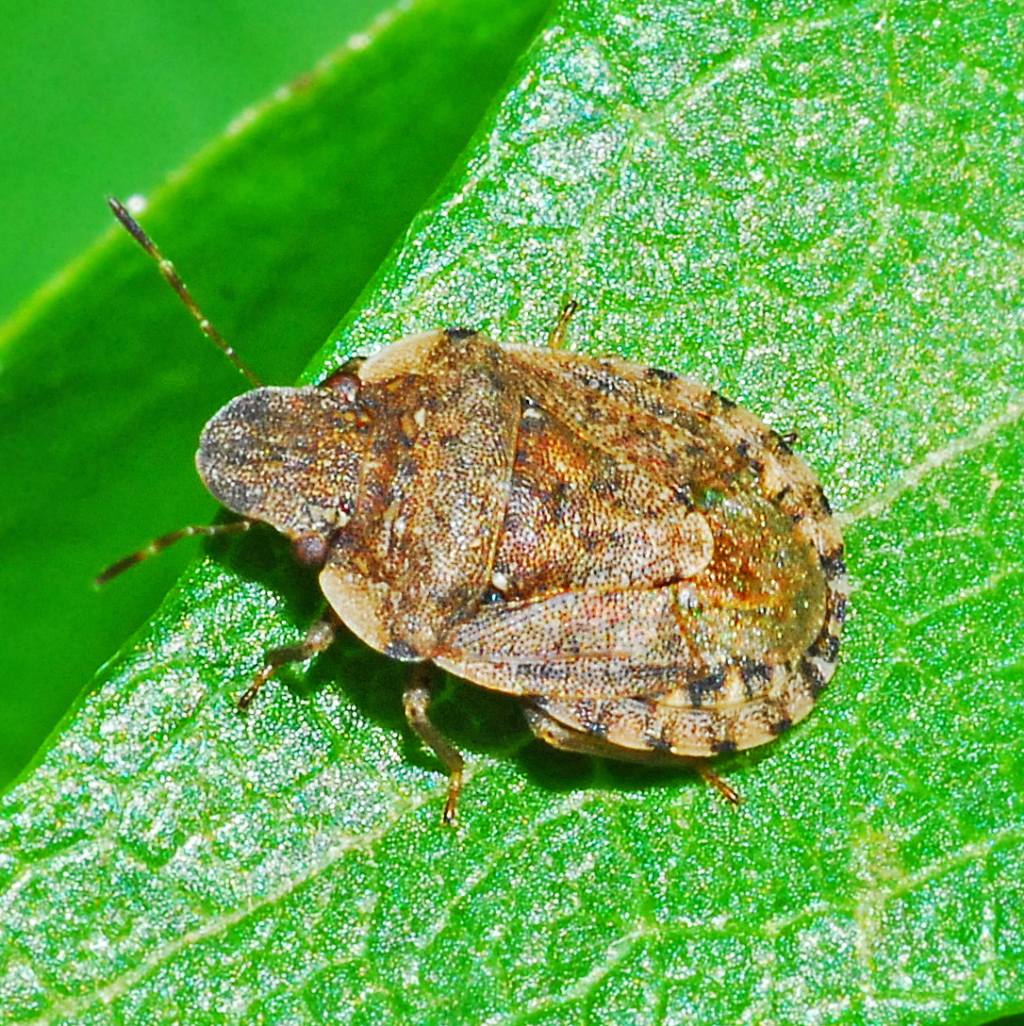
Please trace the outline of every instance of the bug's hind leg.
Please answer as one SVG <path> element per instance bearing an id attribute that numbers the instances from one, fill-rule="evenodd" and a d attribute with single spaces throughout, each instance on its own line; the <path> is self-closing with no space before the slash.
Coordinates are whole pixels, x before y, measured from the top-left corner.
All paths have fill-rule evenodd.
<path id="1" fill-rule="evenodd" d="M 403 704 L 406 718 L 411 728 L 424 743 L 432 750 L 449 774 L 449 788 L 441 819 L 445 825 L 454 826 L 456 821 L 457 802 L 461 791 L 464 766 L 463 757 L 432 722 L 429 717 L 431 694 L 427 681 L 430 670 L 429 664 L 422 663 L 413 668 L 408 685 L 403 694 Z"/>
<path id="2" fill-rule="evenodd" d="M 690 766 L 732 804 L 740 804 L 740 795 L 725 781 L 708 767 L 704 760 L 675 755 L 654 750 L 630 749 L 615 745 L 596 735 L 573 729 L 534 705 L 528 704 L 524 706 L 524 715 L 531 730 L 540 739 L 558 749 L 593 756 L 634 763 L 659 766 L 677 766 L 682 763 Z"/>

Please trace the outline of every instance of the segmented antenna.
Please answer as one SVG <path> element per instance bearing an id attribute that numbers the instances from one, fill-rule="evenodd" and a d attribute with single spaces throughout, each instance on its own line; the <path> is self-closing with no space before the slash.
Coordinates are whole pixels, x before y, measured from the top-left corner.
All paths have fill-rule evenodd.
<path id="1" fill-rule="evenodd" d="M 171 261 L 165 258 L 157 246 L 119 200 L 108 196 L 108 204 L 117 219 L 145 251 L 157 263 L 160 273 L 182 301 L 203 332 L 250 382 L 259 388 L 262 384 L 261 380 L 241 358 L 201 311 L 185 284 L 176 271 Z"/>
<path id="2" fill-rule="evenodd" d="M 191 525 L 166 534 L 155 539 L 146 546 L 112 564 L 94 579 L 95 586 L 99 587 L 133 566 L 157 554 L 182 539 L 198 535 L 209 536 L 246 532 L 251 526 L 251 520 L 241 520 L 223 524 L 205 525 Z"/>

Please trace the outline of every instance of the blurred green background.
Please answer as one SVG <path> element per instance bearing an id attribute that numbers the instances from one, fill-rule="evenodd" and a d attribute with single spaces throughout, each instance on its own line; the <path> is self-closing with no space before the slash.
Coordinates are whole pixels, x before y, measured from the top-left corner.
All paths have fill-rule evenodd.
<path id="1" fill-rule="evenodd" d="M 240 110 L 300 73 L 390 5 L 384 0 L 298 0 L 285 4 L 259 0 L 91 0 L 84 4 L 69 4 L 64 0 L 40 0 L 32 4 L 2 4 L 4 37 L 0 49 L 0 255 L 0 321 L 110 224 L 103 197 L 147 192 L 221 130 Z"/>

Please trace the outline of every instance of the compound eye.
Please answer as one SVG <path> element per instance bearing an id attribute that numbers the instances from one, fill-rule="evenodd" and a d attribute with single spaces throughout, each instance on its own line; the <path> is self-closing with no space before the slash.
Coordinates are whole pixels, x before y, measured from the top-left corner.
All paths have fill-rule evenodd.
<path id="1" fill-rule="evenodd" d="M 342 369 L 335 372 L 319 383 L 318 387 L 334 391 L 345 403 L 354 404 L 357 398 L 361 384 L 360 379 L 348 369 Z"/>
<path id="2" fill-rule="evenodd" d="M 322 568 L 327 559 L 329 550 L 328 540 L 322 535 L 315 532 L 307 532 L 297 536 L 292 543 L 293 552 L 296 559 L 300 564 L 315 568 Z"/>

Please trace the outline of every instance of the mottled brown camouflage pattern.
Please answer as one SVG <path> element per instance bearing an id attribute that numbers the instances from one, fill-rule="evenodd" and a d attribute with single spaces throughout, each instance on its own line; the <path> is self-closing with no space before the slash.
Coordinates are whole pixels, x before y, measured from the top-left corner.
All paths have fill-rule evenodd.
<path id="1" fill-rule="evenodd" d="M 765 743 L 805 716 L 834 672 L 848 589 L 840 533 L 814 474 L 765 423 L 717 394 L 665 371 L 548 349 L 502 346 L 474 332 L 439 331 L 404 339 L 318 389 L 263 388 L 239 397 L 214 417 L 204 432 L 196 463 L 212 494 L 240 515 L 268 522 L 310 551 L 327 553 L 319 584 L 338 617 L 369 645 L 397 659 L 429 661 L 479 685 L 523 697 L 534 732 L 557 746 L 622 758 L 706 756 Z"/>

